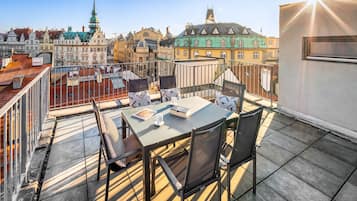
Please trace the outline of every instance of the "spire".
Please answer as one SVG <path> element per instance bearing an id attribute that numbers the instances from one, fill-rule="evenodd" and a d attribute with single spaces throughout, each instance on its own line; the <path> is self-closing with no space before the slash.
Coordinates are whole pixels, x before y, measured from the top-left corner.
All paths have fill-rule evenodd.
<path id="1" fill-rule="evenodd" d="M 206 18 L 206 24 L 215 23 L 214 10 L 212 9 L 207 9 Z"/>
<path id="2" fill-rule="evenodd" d="M 95 0 L 93 0 L 93 7 L 90 20 L 89 23 L 90 34 L 91 32 L 92 34 L 99 29 L 99 18 L 98 20 L 97 15 L 95 7 Z"/>
<path id="3" fill-rule="evenodd" d="M 96 16 L 97 12 L 96 14 L 95 5 L 95 0 L 93 0 L 93 7 L 92 12 L 92 16 Z"/>

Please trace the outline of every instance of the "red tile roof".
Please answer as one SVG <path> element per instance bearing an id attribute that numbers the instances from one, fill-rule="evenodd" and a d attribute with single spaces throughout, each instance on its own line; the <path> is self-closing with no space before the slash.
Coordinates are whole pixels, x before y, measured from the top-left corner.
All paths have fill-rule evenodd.
<path id="1" fill-rule="evenodd" d="M 21 89 L 15 89 L 17 90 L 12 89 L 12 85 L 5 86 L 0 89 L 1 90 L 0 103 L 0 108 L 4 105 L 20 91 L 24 87 L 29 83 L 40 73 L 48 67 L 51 66 L 48 64 L 37 67 L 32 67 L 32 58 L 30 57 L 26 54 L 16 54 L 12 56 L 13 63 L 12 61 L 7 67 L 0 70 L 0 84 L 6 85 L 6 83 L 11 83 L 13 78 L 14 77 L 18 75 L 24 75 L 24 78 Z"/>
<path id="2" fill-rule="evenodd" d="M 19 41 L 21 36 L 23 33 L 26 41 L 28 39 L 30 34 L 32 31 L 32 29 L 28 28 L 18 28 L 14 29 L 15 34 L 16 32 L 17 38 Z"/>

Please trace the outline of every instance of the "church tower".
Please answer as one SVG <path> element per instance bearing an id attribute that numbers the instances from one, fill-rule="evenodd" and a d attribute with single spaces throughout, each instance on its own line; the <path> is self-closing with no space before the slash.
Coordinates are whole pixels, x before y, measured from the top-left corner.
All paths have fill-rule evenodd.
<path id="1" fill-rule="evenodd" d="M 95 8 L 95 0 L 93 0 L 93 7 L 90 20 L 89 23 L 89 27 L 91 35 L 92 34 L 98 30 L 100 29 L 99 24 L 99 20 L 97 16 L 97 14 Z"/>

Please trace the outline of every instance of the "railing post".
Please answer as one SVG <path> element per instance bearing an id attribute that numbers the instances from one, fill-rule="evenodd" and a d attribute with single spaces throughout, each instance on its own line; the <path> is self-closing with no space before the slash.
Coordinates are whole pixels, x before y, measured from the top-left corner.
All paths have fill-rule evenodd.
<path id="1" fill-rule="evenodd" d="M 273 66 L 270 66 L 270 107 L 272 110 L 273 106 L 273 84 L 272 86 L 273 81 L 272 83 L 273 77 L 273 70 L 274 70 Z"/>
<path id="2" fill-rule="evenodd" d="M 26 172 L 27 156 L 27 146 L 28 142 L 27 137 L 27 122 L 28 124 L 27 117 L 27 97 L 25 94 L 21 99 L 21 103 L 20 101 L 21 107 L 20 113 L 21 122 L 22 122 L 20 134 L 21 144 L 21 159 L 22 163 L 21 168 L 21 172 L 24 173 Z M 25 175 L 25 182 L 27 182 L 27 175 Z"/>
<path id="3" fill-rule="evenodd" d="M 196 94 L 196 66 L 193 66 L 193 87 L 194 91 L 193 92 L 193 96 L 197 95 Z"/>
<path id="4" fill-rule="evenodd" d="M 7 135 L 7 112 L 5 112 L 3 117 L 4 121 L 3 130 L 4 128 L 3 137 L 3 145 L 4 151 L 3 149 L 4 167 L 4 184 L 3 188 L 4 192 L 4 200 L 8 200 L 9 195 L 8 186 L 8 174 L 7 169 L 8 171 L 7 165 L 8 167 L 7 150 L 7 140 L 8 142 Z"/>

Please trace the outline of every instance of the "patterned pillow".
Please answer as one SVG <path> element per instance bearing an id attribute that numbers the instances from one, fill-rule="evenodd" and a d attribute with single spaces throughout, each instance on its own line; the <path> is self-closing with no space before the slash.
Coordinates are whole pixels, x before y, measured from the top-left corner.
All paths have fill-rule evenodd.
<path id="1" fill-rule="evenodd" d="M 173 88 L 169 89 L 162 89 L 160 90 L 163 103 L 164 102 L 171 101 L 172 97 L 177 97 L 179 100 L 180 96 L 180 90 L 177 88 Z"/>
<path id="2" fill-rule="evenodd" d="M 134 92 L 128 92 L 129 102 L 130 106 L 133 107 L 137 107 L 149 105 L 151 104 L 151 101 L 150 96 L 148 90 L 144 90 L 146 91 Z"/>
<path id="3" fill-rule="evenodd" d="M 237 111 L 237 109 L 239 98 L 237 97 L 222 95 L 221 93 L 217 93 L 216 96 L 215 103 L 220 107 L 230 111 Z"/>

